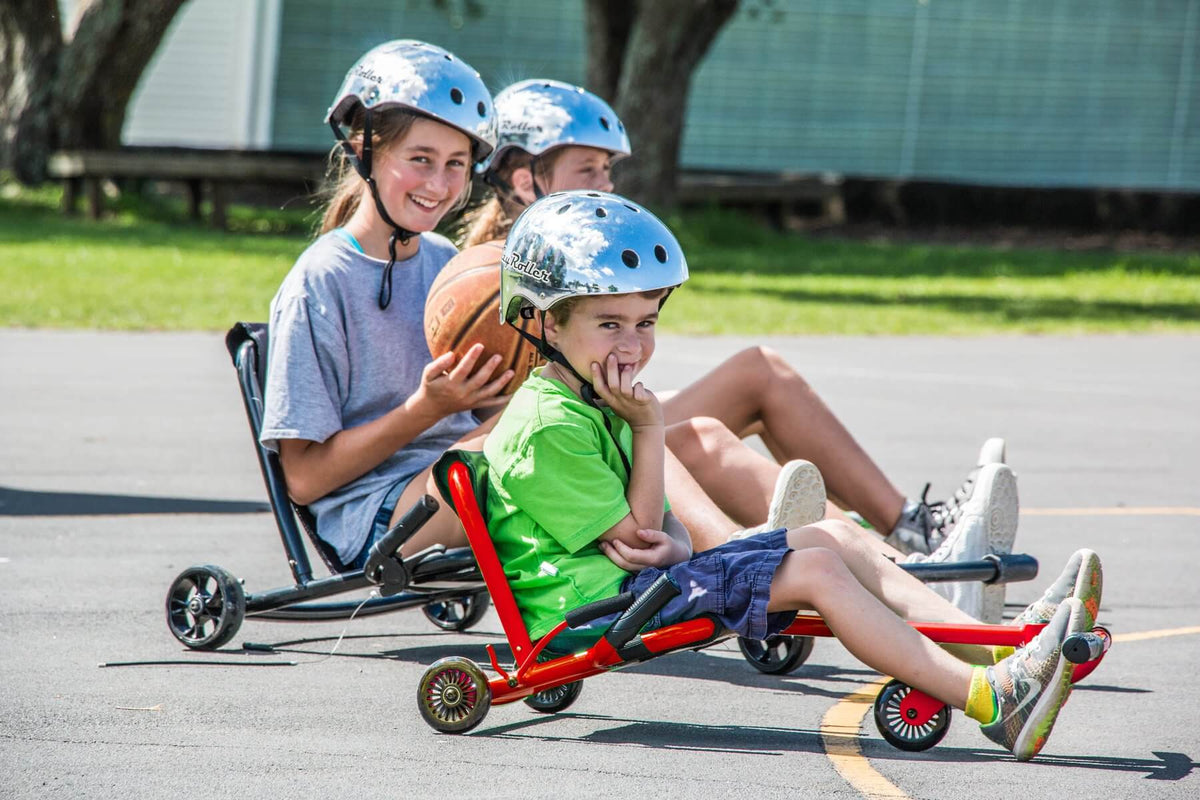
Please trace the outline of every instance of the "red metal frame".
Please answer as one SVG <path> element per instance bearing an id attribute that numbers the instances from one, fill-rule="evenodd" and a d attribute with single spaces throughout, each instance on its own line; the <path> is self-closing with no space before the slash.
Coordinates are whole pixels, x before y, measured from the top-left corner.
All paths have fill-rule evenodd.
<path id="1" fill-rule="evenodd" d="M 489 681 L 493 705 L 513 702 L 540 691 L 583 679 L 627 663 L 603 637 L 585 651 L 541 662 L 537 660 L 544 646 L 567 626 L 564 620 L 535 645 L 531 641 L 480 511 L 467 466 L 460 462 L 451 465 L 448 471 L 448 482 L 452 500 L 458 512 L 516 661 L 516 670 L 509 672 L 501 666 L 492 645 L 486 647 L 497 676 Z M 937 643 L 1018 647 L 1029 642 L 1045 626 L 1040 624 L 1016 626 L 911 622 L 912 627 Z M 718 636 L 715 621 L 699 617 L 640 634 L 641 643 L 654 655 L 710 643 Z M 783 633 L 790 636 L 832 637 L 833 633 L 820 617 L 801 614 Z M 904 702 L 918 709 L 920 718 L 931 716 L 944 704 L 913 688 Z M 1103 657 L 1103 652 L 1100 657 L 1075 667 L 1072 680 L 1079 681 L 1092 671 Z M 1107 651 L 1111 638 L 1103 628 L 1094 631 L 1104 637 Z"/>

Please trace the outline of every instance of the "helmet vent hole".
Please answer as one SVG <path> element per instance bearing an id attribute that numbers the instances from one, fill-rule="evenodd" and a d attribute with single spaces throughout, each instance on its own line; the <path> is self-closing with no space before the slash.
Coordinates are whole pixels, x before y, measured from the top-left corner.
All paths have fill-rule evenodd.
<path id="1" fill-rule="evenodd" d="M 636 213 L 640 213 L 640 209 L 637 208 L 633 206 L 626 204 L 625 203 L 625 207 L 631 211 Z"/>
<path id="2" fill-rule="evenodd" d="M 477 112 L 480 117 L 486 117 L 486 106 L 484 102 L 480 101 L 477 104 Z"/>
<path id="3" fill-rule="evenodd" d="M 619 132 L 624 132 L 625 130 L 623 123 L 622 123 L 618 121 L 617 127 Z"/>
<path id="4" fill-rule="evenodd" d="M 588 197 L 597 198 L 601 197 L 601 195 L 597 193 L 593 192 L 589 192 L 587 195 Z"/>
<path id="5" fill-rule="evenodd" d="M 448 54 L 444 54 L 444 59 L 448 61 L 453 61 L 452 55 Z"/>
<path id="6" fill-rule="evenodd" d="M 601 126 L 605 131 L 610 130 L 610 124 L 606 117 L 600 117 L 599 122 Z"/>
<path id="7" fill-rule="evenodd" d="M 638 268 L 640 261 L 638 254 L 633 250 L 627 249 L 622 252 L 621 257 L 624 264 L 630 268 Z"/>
<path id="8" fill-rule="evenodd" d="M 660 244 L 656 244 L 654 248 L 654 254 L 659 263 L 666 263 L 668 256 L 667 250 Z"/>
<path id="9" fill-rule="evenodd" d="M 558 209 L 556 213 L 561 215 L 568 211 L 571 207 L 571 203 L 567 203 L 562 206 Z"/>
<path id="10" fill-rule="evenodd" d="M 450 99 L 457 105 L 462 105 L 464 98 L 463 92 L 456 87 L 450 90 Z"/>
<path id="11" fill-rule="evenodd" d="M 607 216 L 607 211 L 603 208 L 595 208 L 595 216 L 600 217 L 598 218 L 603 218 Z"/>

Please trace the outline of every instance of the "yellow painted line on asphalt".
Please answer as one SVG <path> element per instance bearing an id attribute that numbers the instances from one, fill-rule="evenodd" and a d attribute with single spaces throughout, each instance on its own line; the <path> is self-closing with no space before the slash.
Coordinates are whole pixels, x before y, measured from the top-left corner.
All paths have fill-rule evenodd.
<path id="1" fill-rule="evenodd" d="M 890 679 L 885 677 L 877 681 L 859 687 L 828 710 L 819 727 L 824 748 L 836 771 L 866 800 L 911 800 L 910 796 L 874 769 L 863 755 L 859 744 L 863 719 L 872 711 L 875 698 Z M 1114 643 L 1129 642 L 1180 635 L 1200 634 L 1200 626 L 1194 626 L 1113 635 Z"/>
<path id="2" fill-rule="evenodd" d="M 1092 508 L 1032 508 L 1019 510 L 1021 515 L 1036 516 L 1200 516 L 1200 508 L 1192 507 L 1096 507 Z"/>
<path id="3" fill-rule="evenodd" d="M 863 685 L 845 697 L 827 711 L 820 726 L 820 733 L 825 751 L 839 774 L 859 793 L 870 800 L 907 800 L 909 796 L 874 769 L 863 755 L 859 743 L 861 726 L 864 718 L 872 709 L 875 698 L 889 679 L 883 678 L 875 682 Z"/>
<path id="4" fill-rule="evenodd" d="M 1191 627 L 1186 627 L 1170 629 L 1163 629 L 1114 635 L 1113 638 L 1114 643 L 1140 641 L 1149 639 L 1162 638 L 1173 636 L 1193 634 L 1200 634 L 1200 626 L 1195 626 Z"/>

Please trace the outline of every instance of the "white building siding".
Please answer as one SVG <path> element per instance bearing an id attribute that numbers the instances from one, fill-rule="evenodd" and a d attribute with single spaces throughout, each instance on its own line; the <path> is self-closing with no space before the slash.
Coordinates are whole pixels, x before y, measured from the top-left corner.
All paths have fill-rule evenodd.
<path id="1" fill-rule="evenodd" d="M 280 0 L 191 0 L 182 6 L 131 98 L 122 135 L 122 144 L 252 149 L 270 146 L 270 126 Z M 78 0 L 59 0 L 66 27 Z"/>

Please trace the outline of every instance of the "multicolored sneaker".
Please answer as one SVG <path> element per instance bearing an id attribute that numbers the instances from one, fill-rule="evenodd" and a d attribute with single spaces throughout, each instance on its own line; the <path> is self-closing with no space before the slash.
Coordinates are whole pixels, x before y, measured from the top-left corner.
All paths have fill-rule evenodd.
<path id="1" fill-rule="evenodd" d="M 766 522 L 760 525 L 731 534 L 729 540 L 745 538 L 761 532 L 802 527 L 823 519 L 826 514 L 826 490 L 820 471 L 813 463 L 803 460 L 792 460 L 784 464 L 777 478 Z"/>
<path id="2" fill-rule="evenodd" d="M 1027 645 L 1019 649 L 1011 656 L 986 670 L 986 677 L 996 696 L 998 713 L 994 722 L 980 726 L 985 736 L 1009 750 L 1021 761 L 1033 759 L 1046 743 L 1060 710 L 1071 692 L 1071 664 L 1062 657 L 1062 645 L 1067 636 L 1084 630 L 1085 616 L 1081 603 L 1074 598 L 1066 598 L 1045 628 Z"/>
<path id="3" fill-rule="evenodd" d="M 990 554 L 1004 555 L 1011 553 L 1017 529 L 1019 506 L 1015 475 L 1006 464 L 990 463 L 979 467 L 970 497 L 960 508 L 958 521 L 938 548 L 930 555 L 912 554 L 905 560 L 909 563 L 942 563 L 979 560 Z M 946 583 L 933 583 L 929 586 L 967 614 L 988 623 L 1001 622 L 1005 599 L 1005 584 L 987 585 L 977 581 Z"/>
<path id="4" fill-rule="evenodd" d="M 1099 556 L 1091 549 L 1080 549 L 1071 556 L 1061 574 L 1053 584 L 1047 588 L 1042 596 L 1027 607 L 1015 618 L 1013 624 L 1019 626 L 1027 624 L 1048 622 L 1053 616 L 1060 604 L 1068 597 L 1074 597 L 1082 604 L 1085 622 L 1085 630 L 1090 630 L 1094 627 L 1100 606 L 1103 582 L 1102 568 Z"/>

